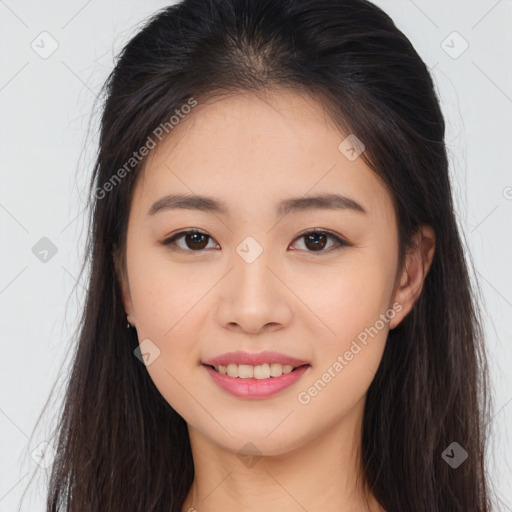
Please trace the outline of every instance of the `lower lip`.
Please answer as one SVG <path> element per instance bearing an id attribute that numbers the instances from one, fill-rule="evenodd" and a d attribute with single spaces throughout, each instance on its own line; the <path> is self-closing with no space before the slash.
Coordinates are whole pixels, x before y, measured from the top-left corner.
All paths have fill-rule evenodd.
<path id="1" fill-rule="evenodd" d="M 309 368 L 309 365 L 304 365 L 289 373 L 276 377 L 271 377 L 266 379 L 262 379 L 248 378 L 250 379 L 235 378 L 219 373 L 209 366 L 203 365 L 214 381 L 218 386 L 232 395 L 241 398 L 247 398 L 251 399 L 266 398 L 273 396 L 292 385 L 300 379 Z"/>

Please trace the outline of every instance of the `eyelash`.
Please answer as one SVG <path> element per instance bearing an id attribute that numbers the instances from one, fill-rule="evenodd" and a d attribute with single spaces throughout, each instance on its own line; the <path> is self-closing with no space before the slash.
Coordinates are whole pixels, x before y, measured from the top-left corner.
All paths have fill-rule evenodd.
<path id="1" fill-rule="evenodd" d="M 328 249 L 316 251 L 306 250 L 307 252 L 314 253 L 326 253 L 346 247 L 350 247 L 353 245 L 345 240 L 329 231 L 315 229 L 304 232 L 297 236 L 295 241 L 308 235 L 315 234 L 326 235 L 334 241 L 334 246 Z M 194 229 L 181 231 L 162 241 L 161 244 L 167 247 L 172 251 L 186 253 L 200 253 L 205 251 L 207 249 L 198 249 L 196 250 L 173 247 L 175 241 L 189 234 L 196 234 L 208 236 L 209 241 L 213 239 L 211 236 L 206 233 Z"/>

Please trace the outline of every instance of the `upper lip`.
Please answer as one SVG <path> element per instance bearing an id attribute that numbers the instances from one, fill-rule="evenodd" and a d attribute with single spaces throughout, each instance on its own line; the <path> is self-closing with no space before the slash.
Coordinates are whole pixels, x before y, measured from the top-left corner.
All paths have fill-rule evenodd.
<path id="1" fill-rule="evenodd" d="M 304 365 L 309 363 L 306 361 L 275 352 L 271 351 L 265 351 L 258 353 L 252 353 L 240 351 L 236 351 L 223 354 L 203 362 L 202 364 L 214 366 L 225 366 L 229 364 L 243 364 L 255 366 L 261 365 L 267 363 L 279 363 L 283 365 L 290 365 L 296 367 Z"/>

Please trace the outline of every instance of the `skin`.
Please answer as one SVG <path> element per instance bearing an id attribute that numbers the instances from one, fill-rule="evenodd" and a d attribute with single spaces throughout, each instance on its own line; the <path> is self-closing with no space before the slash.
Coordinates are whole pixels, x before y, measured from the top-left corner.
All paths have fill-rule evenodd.
<path id="1" fill-rule="evenodd" d="M 275 91 L 266 98 L 245 92 L 199 105 L 150 154 L 133 194 L 127 234 L 126 259 L 115 254 L 126 312 L 141 341 L 148 339 L 161 353 L 146 368 L 160 393 L 187 422 L 195 466 L 195 479 L 182 511 L 235 511 L 382 511 L 371 493 L 364 501 L 360 459 L 361 429 L 366 393 L 380 362 L 389 330 L 399 324 L 418 298 L 434 252 L 435 236 L 430 226 L 421 226 L 403 269 L 398 269 L 397 222 L 390 193 L 376 174 L 359 158 L 351 162 L 337 147 L 346 137 L 329 122 L 322 106 L 309 97 L 296 93 Z M 256 400 L 233 397 L 216 386 L 200 362 L 235 349 L 251 352 L 273 350 L 308 361 L 311 366 L 300 380 L 274 397 Z M 352 198 L 367 210 L 367 215 L 351 210 L 313 210 L 275 216 L 275 205 L 283 199 L 335 192 Z M 390 310 L 395 314 L 353 357 L 306 405 L 298 401 L 298 393 L 307 391 L 349 348 L 358 335 Z M 207 195 L 227 202 L 231 216 L 191 210 L 169 210 L 147 215 L 152 203 L 171 193 Z M 317 251 L 301 233 L 314 228 L 330 230 L 353 245 L 332 250 L 334 240 L 325 239 L 326 247 Z M 171 235 L 193 227 L 209 235 L 200 252 L 192 250 L 199 240 L 183 237 L 175 242 L 186 253 L 175 252 L 160 243 Z M 264 251 L 249 265 L 235 250 L 247 236 L 252 236 Z"/>

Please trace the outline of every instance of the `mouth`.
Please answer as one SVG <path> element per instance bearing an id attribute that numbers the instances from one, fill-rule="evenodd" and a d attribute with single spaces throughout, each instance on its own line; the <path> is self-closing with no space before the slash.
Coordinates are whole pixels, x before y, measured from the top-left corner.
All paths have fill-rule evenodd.
<path id="1" fill-rule="evenodd" d="M 311 365 L 299 360 L 291 361 L 287 358 L 286 364 L 276 363 L 267 363 L 255 365 L 231 363 L 225 360 L 220 362 L 229 363 L 225 365 L 210 364 L 219 361 L 209 361 L 202 365 L 214 383 L 225 392 L 237 398 L 246 399 L 268 399 L 278 395 L 298 382 L 302 377 L 308 373 Z M 295 363 L 295 365 L 288 364 Z"/>
<path id="2" fill-rule="evenodd" d="M 239 379 L 266 379 L 277 378 L 289 373 L 295 372 L 297 369 L 310 366 L 309 364 L 304 364 L 299 366 L 285 365 L 278 363 L 267 363 L 257 366 L 241 364 L 233 364 L 214 366 L 215 365 L 204 364 L 202 365 L 210 368 L 220 374 Z"/>

